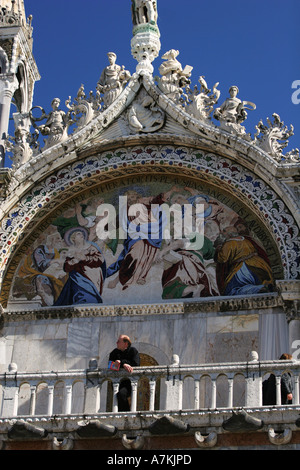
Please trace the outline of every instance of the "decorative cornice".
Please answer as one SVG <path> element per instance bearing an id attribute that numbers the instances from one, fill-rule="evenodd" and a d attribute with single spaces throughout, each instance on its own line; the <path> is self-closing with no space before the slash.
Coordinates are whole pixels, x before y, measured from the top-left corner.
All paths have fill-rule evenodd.
<path id="1" fill-rule="evenodd" d="M 2 317 L 4 322 L 29 320 L 62 319 L 85 317 L 119 317 L 124 316 L 129 317 L 165 315 L 181 315 L 193 313 L 212 313 L 223 314 L 228 313 L 233 314 L 237 314 L 241 311 L 252 313 L 257 311 L 271 308 L 282 307 L 282 299 L 275 293 L 273 294 L 262 294 L 254 296 L 244 297 L 221 298 L 217 297 L 191 302 L 187 301 L 183 302 L 171 303 L 126 305 L 96 305 L 88 306 L 56 307 L 30 308 L 26 309 L 25 303 L 16 310 L 8 309 L 3 310 Z"/>

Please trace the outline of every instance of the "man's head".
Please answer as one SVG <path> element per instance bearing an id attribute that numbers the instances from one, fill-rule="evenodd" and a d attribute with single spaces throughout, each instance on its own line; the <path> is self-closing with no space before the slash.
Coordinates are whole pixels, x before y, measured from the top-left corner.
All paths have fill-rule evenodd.
<path id="1" fill-rule="evenodd" d="M 283 353 L 280 357 L 279 359 L 282 360 L 292 360 L 292 355 L 291 355 L 287 353 Z"/>
<path id="2" fill-rule="evenodd" d="M 124 351 L 129 347 L 131 346 L 131 342 L 130 338 L 126 335 L 120 335 L 117 341 L 117 348 L 122 351 Z"/>

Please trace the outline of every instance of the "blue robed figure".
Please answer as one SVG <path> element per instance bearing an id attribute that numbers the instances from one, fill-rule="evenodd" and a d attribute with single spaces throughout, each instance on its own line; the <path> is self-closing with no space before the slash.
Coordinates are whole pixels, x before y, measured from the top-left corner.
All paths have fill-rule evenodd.
<path id="1" fill-rule="evenodd" d="M 106 275 L 106 264 L 100 248 L 96 243 L 87 240 L 88 236 L 87 230 L 82 227 L 77 227 L 68 231 L 65 236 L 65 241 L 70 247 L 68 251 L 64 265 L 64 271 L 68 274 L 68 278 L 57 300 L 54 304 L 56 306 L 61 306 L 81 304 L 102 303 L 102 298 L 101 296 Z"/>

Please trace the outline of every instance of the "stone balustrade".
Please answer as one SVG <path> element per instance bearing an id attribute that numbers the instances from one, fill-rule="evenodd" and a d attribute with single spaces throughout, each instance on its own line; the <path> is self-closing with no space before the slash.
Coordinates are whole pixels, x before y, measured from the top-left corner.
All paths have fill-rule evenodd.
<path id="1" fill-rule="evenodd" d="M 244 362 L 192 365 L 181 365 L 178 361 L 171 365 L 135 368 L 133 374 L 129 375 L 124 371 L 117 372 L 98 368 L 96 360 L 90 360 L 90 369 L 53 372 L 18 372 L 16 365 L 11 364 L 7 373 L 0 374 L 1 419 L 23 416 L 43 416 L 99 414 L 118 413 L 117 396 L 121 379 L 129 377 L 132 385 L 131 412 L 153 412 L 159 410 L 200 410 L 233 409 L 237 407 L 253 408 L 262 407 L 262 382 L 271 372 L 276 376 L 277 398 L 277 406 L 281 406 L 280 382 L 282 373 L 289 372 L 292 376 L 294 384 L 293 405 L 299 405 L 299 383 L 300 361 L 254 361 Z"/>

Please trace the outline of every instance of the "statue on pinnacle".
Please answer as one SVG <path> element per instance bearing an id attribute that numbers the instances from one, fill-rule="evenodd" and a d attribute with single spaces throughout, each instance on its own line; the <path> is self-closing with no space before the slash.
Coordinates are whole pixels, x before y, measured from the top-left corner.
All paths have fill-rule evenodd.
<path id="1" fill-rule="evenodd" d="M 133 21 L 134 25 L 150 23 L 151 24 L 156 24 L 158 15 L 157 14 L 157 7 L 156 0 L 132 0 L 132 9 Z"/>
<path id="2" fill-rule="evenodd" d="M 131 43 L 132 53 L 133 57 L 138 61 L 137 72 L 152 73 L 153 69 L 152 62 L 158 55 L 161 47 L 160 40 L 160 33 L 157 24 L 158 15 L 157 10 L 157 0 L 132 0 L 133 39 Z"/>

